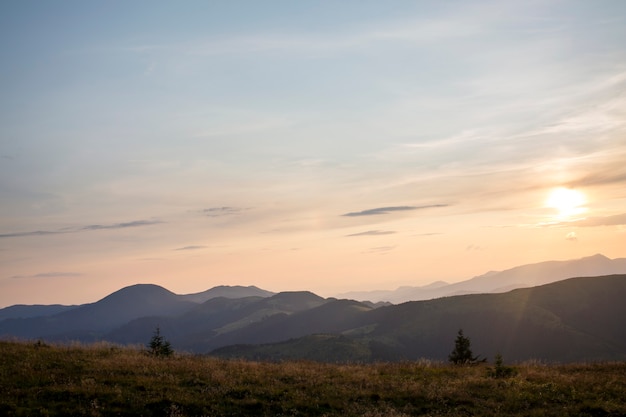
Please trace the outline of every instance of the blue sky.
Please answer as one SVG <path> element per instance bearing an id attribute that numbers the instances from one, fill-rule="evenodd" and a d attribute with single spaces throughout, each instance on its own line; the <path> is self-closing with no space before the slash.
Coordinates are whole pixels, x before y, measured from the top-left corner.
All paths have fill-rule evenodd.
<path id="1" fill-rule="evenodd" d="M 626 257 L 626 172 L 622 164 L 626 157 L 626 4 L 620 1 L 440 2 L 429 1 L 263 2 L 6 2 L 0 5 L 0 261 L 0 304 L 91 301 L 124 285 L 152 281 L 179 293 L 198 291 L 220 284 L 253 284 L 272 290 L 307 288 L 327 296 L 340 291 L 426 284 L 438 279 L 461 280 L 486 271 L 550 259 L 570 259 L 600 252 L 610 257 Z M 584 197 L 570 213 L 545 204 L 556 187 L 569 188 Z"/>

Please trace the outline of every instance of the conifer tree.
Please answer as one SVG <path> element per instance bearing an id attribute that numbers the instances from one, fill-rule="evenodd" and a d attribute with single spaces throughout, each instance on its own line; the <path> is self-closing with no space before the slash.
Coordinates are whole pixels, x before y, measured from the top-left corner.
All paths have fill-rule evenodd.
<path id="1" fill-rule="evenodd" d="M 479 356 L 474 356 L 470 347 L 471 343 L 470 339 L 464 336 L 462 328 L 458 332 L 457 337 L 455 341 L 455 347 L 453 351 L 449 354 L 448 359 L 451 362 L 456 365 L 471 364 L 479 362 Z"/>
<path id="2" fill-rule="evenodd" d="M 495 378 L 506 378 L 512 376 L 516 373 L 515 369 L 504 365 L 502 356 L 499 352 L 495 356 L 495 362 L 494 360 L 495 368 L 488 371 L 489 375 Z"/>
<path id="3" fill-rule="evenodd" d="M 157 325 L 155 332 L 148 345 L 149 350 L 148 353 L 153 356 L 158 357 L 167 357 L 172 355 L 173 353 L 170 342 L 165 339 L 160 333 L 160 329 Z"/>

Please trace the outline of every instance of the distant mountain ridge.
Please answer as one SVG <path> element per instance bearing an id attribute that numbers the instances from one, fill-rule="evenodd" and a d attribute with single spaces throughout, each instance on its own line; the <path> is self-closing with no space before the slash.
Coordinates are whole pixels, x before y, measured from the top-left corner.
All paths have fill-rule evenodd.
<path id="1" fill-rule="evenodd" d="M 267 360 L 305 359 L 350 362 L 413 360 L 424 358 L 445 361 L 453 346 L 457 329 L 462 328 L 471 339 L 474 353 L 491 360 L 499 353 L 510 361 L 536 360 L 555 362 L 626 360 L 626 334 L 623 330 L 623 319 L 626 315 L 626 275 L 572 278 L 537 287 L 518 289 L 505 293 L 455 296 L 423 301 L 416 301 L 375 309 L 363 310 L 361 314 L 345 315 L 341 323 L 326 322 L 326 327 L 302 336 L 283 333 L 283 340 L 273 342 L 243 342 L 214 349 L 211 354 L 222 357 Z M 278 329 L 298 328 L 303 318 L 303 314 L 294 314 L 274 324 L 264 323 L 264 332 L 270 334 Z M 317 309 L 330 307 L 330 302 Z M 316 311 L 311 310 L 309 315 L 316 315 Z"/>
<path id="2" fill-rule="evenodd" d="M 5 319 L 16 318 L 31 318 L 52 315 L 73 309 L 79 306 L 69 306 L 56 304 L 54 305 L 14 305 L 1 309 L 0 310 L 0 321 Z"/>
<path id="3" fill-rule="evenodd" d="M 590 276 L 596 276 L 626 273 L 626 258 L 610 259 L 600 254 L 573 260 L 561 261 L 548 261 L 539 263 L 523 265 L 502 271 L 491 271 L 465 281 L 449 284 L 439 281 L 429 285 L 416 287 L 406 286 L 393 290 L 382 290 L 359 292 L 348 292 L 337 295 L 338 298 L 347 298 L 362 301 L 370 301 L 375 302 L 386 301 L 396 304 L 411 301 L 417 301 L 457 295 L 483 293 L 498 293 L 520 288 L 532 287 L 562 280 L 573 277 Z"/>
<path id="4" fill-rule="evenodd" d="M 275 293 L 261 289 L 255 286 L 230 286 L 220 285 L 222 286 L 217 286 L 203 292 L 191 294 L 183 295 L 186 300 L 197 303 L 201 303 L 213 298 L 221 297 L 228 298 L 239 298 L 255 296 L 265 297 L 269 297 L 275 294 Z"/>
<path id="5" fill-rule="evenodd" d="M 125 287 L 93 303 L 76 306 L 12 306 L 0 311 L 0 338 L 42 339 L 48 341 L 106 341 L 123 344 L 145 345 L 157 326 L 178 352 L 209 353 L 219 356 L 269 360 L 300 359 L 331 361 L 389 361 L 425 358 L 445 360 L 459 328 L 463 328 L 472 341 L 476 353 L 489 357 L 499 352 L 509 360 L 537 359 L 562 362 L 585 360 L 626 360 L 626 334 L 623 330 L 623 319 L 626 315 L 626 274 L 562 279 L 553 277 L 572 272 L 577 265 L 585 275 L 592 270 L 616 266 L 613 260 L 597 255 L 569 262 L 548 262 L 523 266 L 500 272 L 491 272 L 457 284 L 435 283 L 420 289 L 431 294 L 443 290 L 459 292 L 495 288 L 492 293 L 449 296 L 397 304 L 362 302 L 351 299 L 324 298 L 308 291 L 270 292 L 254 287 L 216 287 L 200 293 L 179 295 L 157 285 L 141 284 Z M 546 284 L 505 292 L 501 289 L 521 281 L 530 282 L 557 281 Z"/>
<path id="6" fill-rule="evenodd" d="M 252 294 L 261 294 L 265 296 L 273 293 L 253 287 L 227 287 L 223 286 L 200 293 L 187 295 L 178 295 L 160 286 L 152 284 L 136 284 L 121 289 L 96 302 L 72 307 L 60 306 L 53 308 L 42 308 L 42 306 L 21 306 L 17 310 L 14 305 L 0 310 L 0 317 L 5 316 L 0 322 L 0 336 L 5 335 L 26 338 L 44 338 L 58 340 L 77 340 L 88 341 L 99 340 L 103 334 L 136 319 L 153 316 L 173 316 L 183 314 L 199 304 L 193 299 L 210 299 L 211 295 L 226 293 L 234 298 L 239 290 L 242 297 Z"/>

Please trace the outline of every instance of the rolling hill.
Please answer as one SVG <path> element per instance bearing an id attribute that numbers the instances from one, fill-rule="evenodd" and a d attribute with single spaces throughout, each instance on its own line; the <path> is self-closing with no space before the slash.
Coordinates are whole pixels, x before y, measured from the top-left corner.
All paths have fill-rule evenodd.
<path id="1" fill-rule="evenodd" d="M 471 339 L 474 353 L 490 358 L 499 352 L 508 360 L 536 359 L 560 362 L 626 359 L 626 334 L 623 330 L 623 319 L 626 315 L 626 274 L 592 277 L 570 278 L 546 284 L 504 292 L 458 295 L 393 305 L 323 297 L 307 291 L 273 293 L 254 287 L 217 287 L 198 294 L 177 295 L 158 285 L 142 284 L 123 288 L 94 303 L 77 306 L 13 306 L 0 311 L 0 338 L 11 338 L 90 342 L 102 340 L 116 343 L 145 345 L 157 326 L 177 351 L 259 359 L 306 359 L 330 361 L 390 361 L 426 358 L 445 361 L 453 345 L 457 330 L 462 328 Z M 499 273 L 490 273 L 456 285 L 456 292 L 473 288 L 492 288 L 497 284 L 510 285 L 523 279 L 527 282 L 541 282 L 554 280 L 542 274 L 552 271 L 557 275 L 582 265 L 595 270 L 604 267 L 613 268 L 616 260 L 595 256 L 569 263 L 553 262 L 524 266 Z M 438 283 L 427 288 L 431 293 L 452 287 L 448 284 Z"/>
<path id="2" fill-rule="evenodd" d="M 205 291 L 198 293 L 183 295 L 184 299 L 190 301 L 197 303 L 201 303 L 211 299 L 221 297 L 234 299 L 238 298 L 258 296 L 259 297 L 269 297 L 275 294 L 275 293 L 261 289 L 255 286 L 223 286 L 217 286 Z"/>
<path id="3" fill-rule="evenodd" d="M 4 314 L 7 318 L 0 320 L 0 336 L 11 336 L 21 338 L 40 338 L 59 341 L 66 340 L 91 341 L 101 340 L 105 334 L 134 320 L 144 317 L 163 317 L 178 316 L 199 305 L 192 300 L 209 298 L 214 294 L 223 294 L 226 290 L 232 298 L 239 294 L 245 296 L 251 293 L 258 294 L 269 293 L 254 287 L 217 287 L 215 291 L 209 290 L 203 293 L 187 295 L 177 295 L 160 286 L 149 284 L 138 284 L 123 288 L 93 303 L 76 306 L 18 306 L 12 306 L 0 310 L 0 318 Z"/>
<path id="4" fill-rule="evenodd" d="M 322 325 L 318 330 L 326 335 L 312 339 L 317 346 L 316 351 L 333 351 L 333 346 L 340 346 L 345 355 L 343 361 L 362 360 L 375 361 L 428 359 L 445 360 L 453 347 L 457 329 L 462 328 L 471 339 L 474 353 L 490 358 L 499 353 L 509 360 L 522 360 L 535 359 L 557 362 L 566 362 L 596 360 L 626 360 L 626 334 L 623 330 L 623 319 L 626 315 L 626 274 L 600 277 L 574 278 L 542 286 L 516 290 L 506 293 L 457 296 L 366 310 L 328 331 Z M 212 352 L 217 356 L 262 359 L 275 359 L 283 357 L 288 358 L 313 359 L 310 347 L 298 337 L 275 344 L 223 347 Z M 274 327 L 289 328 L 298 327 L 298 323 L 307 321 L 300 314 L 294 314 Z M 264 332 L 275 331 L 265 323 Z M 334 353 L 329 359 L 337 360 L 338 355 Z"/>
<path id="5" fill-rule="evenodd" d="M 78 306 L 69 306 L 56 304 L 54 305 L 15 305 L 0 309 L 0 321 L 7 319 L 24 318 L 30 318 L 54 315 L 66 311 L 76 308 Z"/>

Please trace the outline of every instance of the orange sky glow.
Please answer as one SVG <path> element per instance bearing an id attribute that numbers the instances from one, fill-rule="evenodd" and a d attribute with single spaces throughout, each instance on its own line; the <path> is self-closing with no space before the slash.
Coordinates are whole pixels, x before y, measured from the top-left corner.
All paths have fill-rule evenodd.
<path id="1" fill-rule="evenodd" d="M 378 2 L 348 1 L 338 5 L 302 2 L 189 2 L 184 8 L 165 2 L 106 3 L 102 6 L 85 2 L 44 3 L 35 8 L 16 2 L 0 4 L 0 40 L 6 66 L 0 77 L 0 305 L 91 303 L 128 284 L 155 283 L 179 294 L 203 291 L 216 285 L 254 285 L 270 291 L 310 290 L 326 297 L 353 290 L 393 289 L 399 286 L 461 281 L 483 273 L 541 261 L 575 259 L 600 253 L 612 259 L 626 256 L 626 2 L 592 2 L 400 2 L 391 7 Z"/>

